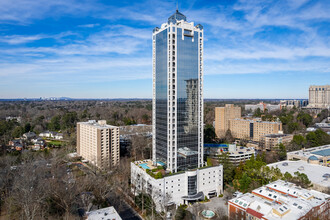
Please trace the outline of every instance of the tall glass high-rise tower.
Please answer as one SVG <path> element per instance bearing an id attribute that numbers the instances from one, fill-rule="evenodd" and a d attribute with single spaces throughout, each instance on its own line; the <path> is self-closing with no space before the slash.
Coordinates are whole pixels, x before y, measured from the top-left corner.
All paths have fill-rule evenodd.
<path id="1" fill-rule="evenodd" d="M 186 17 L 177 10 L 174 14 L 168 18 L 168 22 L 163 24 L 160 28 L 156 27 L 153 31 L 152 41 L 153 43 L 153 136 L 153 160 L 155 164 L 160 161 L 166 164 L 168 170 L 175 172 L 191 169 L 203 166 L 203 29 L 202 25 L 196 25 L 192 22 L 187 22 Z"/>

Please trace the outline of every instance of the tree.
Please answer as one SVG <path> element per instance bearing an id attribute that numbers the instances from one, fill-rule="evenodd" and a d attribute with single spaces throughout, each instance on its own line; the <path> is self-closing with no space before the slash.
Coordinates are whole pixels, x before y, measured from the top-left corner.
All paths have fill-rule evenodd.
<path id="1" fill-rule="evenodd" d="M 61 121 L 61 129 L 65 129 L 72 128 L 75 126 L 78 119 L 77 114 L 76 112 L 68 112 L 64 114 Z"/>
<path id="2" fill-rule="evenodd" d="M 147 124 L 150 122 L 150 116 L 147 114 L 143 114 L 142 117 L 143 122 Z"/>
<path id="3" fill-rule="evenodd" d="M 253 116 L 256 117 L 261 117 L 262 113 L 260 108 L 257 108 L 255 111 Z"/>
<path id="4" fill-rule="evenodd" d="M 224 183 L 228 183 L 227 184 L 231 183 L 234 178 L 235 173 L 235 169 L 234 165 L 230 162 L 229 158 L 228 153 L 222 153 L 222 154 L 218 156 L 219 164 L 222 164 L 223 166 L 223 179 Z"/>
<path id="5" fill-rule="evenodd" d="M 24 127 L 25 133 L 30 132 L 32 129 L 32 127 L 30 123 L 26 123 Z"/>
<path id="6" fill-rule="evenodd" d="M 313 120 L 312 116 L 307 113 L 301 112 L 297 115 L 297 120 L 301 121 L 307 128 L 310 124 L 312 124 Z"/>
<path id="7" fill-rule="evenodd" d="M 208 157 L 207 160 L 207 166 L 213 166 L 212 159 Z"/>
<path id="8" fill-rule="evenodd" d="M 320 129 L 319 129 L 314 132 L 309 132 L 306 136 L 307 143 L 309 146 L 310 147 L 314 147 L 322 145 L 329 144 L 330 142 L 330 135 L 329 135 L 325 132 Z"/>
<path id="9" fill-rule="evenodd" d="M 204 131 L 204 142 L 207 143 L 213 143 L 216 135 L 215 134 L 215 130 L 213 126 L 209 124 L 205 126 Z"/>
<path id="10" fill-rule="evenodd" d="M 241 191 L 245 193 L 249 189 L 251 182 L 251 178 L 246 174 L 248 173 L 244 173 L 242 177 L 239 181 L 240 186 L 239 186 Z"/>
<path id="11" fill-rule="evenodd" d="M 294 135 L 293 138 L 292 143 L 297 144 L 295 145 L 302 146 L 302 147 L 306 144 L 306 140 L 304 136 L 300 135 Z"/>
<path id="12" fill-rule="evenodd" d="M 306 174 L 302 173 L 301 173 L 298 171 L 297 171 L 293 174 L 296 176 L 292 178 L 291 181 L 291 182 L 296 183 L 296 184 L 302 186 L 300 187 L 307 188 L 312 187 L 312 186 L 311 182 Z"/>
<path id="13" fill-rule="evenodd" d="M 288 131 L 290 134 L 299 129 L 299 124 L 296 122 L 289 122 L 288 125 Z"/>
<path id="14" fill-rule="evenodd" d="M 160 171 L 158 172 L 157 172 L 156 176 L 155 174 L 155 179 L 159 179 L 163 177 L 162 173 Z"/>
<path id="15" fill-rule="evenodd" d="M 293 177 L 290 173 L 286 172 L 285 173 L 283 179 L 286 181 L 291 181 Z"/>
<path id="16" fill-rule="evenodd" d="M 234 139 L 232 135 L 230 130 L 229 129 L 226 131 L 225 138 L 225 142 L 227 143 L 231 143 L 235 140 Z"/>
<path id="17" fill-rule="evenodd" d="M 57 115 L 55 116 L 53 116 L 49 124 L 48 125 L 48 129 L 51 130 L 56 131 L 61 129 L 61 123 L 60 125 L 61 117 L 62 116 Z"/>
<path id="18" fill-rule="evenodd" d="M 176 213 L 174 219 L 177 220 L 188 220 L 193 219 L 193 218 L 192 214 L 188 211 L 182 206 L 179 206 L 177 210 L 176 209 Z"/>
<path id="19" fill-rule="evenodd" d="M 287 156 L 286 147 L 282 144 L 284 143 L 280 143 L 278 148 L 279 148 L 278 152 L 279 158 L 279 160 L 285 160 Z"/>
<path id="20" fill-rule="evenodd" d="M 25 131 L 23 127 L 21 126 L 17 126 L 17 128 L 16 126 L 12 132 L 12 136 L 16 138 L 17 138 L 21 137 L 24 133 Z"/>

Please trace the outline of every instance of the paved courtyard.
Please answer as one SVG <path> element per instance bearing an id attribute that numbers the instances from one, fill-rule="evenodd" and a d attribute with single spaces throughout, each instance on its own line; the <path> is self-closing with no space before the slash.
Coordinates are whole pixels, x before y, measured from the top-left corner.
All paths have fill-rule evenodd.
<path id="1" fill-rule="evenodd" d="M 187 209 L 189 211 L 197 216 L 196 220 L 203 220 L 203 218 L 200 218 L 197 214 L 202 211 L 205 210 L 210 210 L 214 211 L 217 215 L 219 217 L 226 215 L 228 216 L 228 211 L 226 203 L 226 201 L 224 198 L 214 197 L 215 198 L 211 198 L 209 202 L 196 203 L 192 205 L 189 205 Z"/>

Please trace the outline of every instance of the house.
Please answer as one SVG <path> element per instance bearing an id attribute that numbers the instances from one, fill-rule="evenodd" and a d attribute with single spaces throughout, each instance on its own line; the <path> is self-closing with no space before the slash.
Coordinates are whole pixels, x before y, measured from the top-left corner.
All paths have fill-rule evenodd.
<path id="1" fill-rule="evenodd" d="M 37 151 L 41 149 L 41 148 L 40 144 L 35 144 L 32 146 L 32 150 L 33 150 Z"/>
<path id="2" fill-rule="evenodd" d="M 57 133 L 58 132 L 49 131 L 45 131 L 39 134 L 40 137 L 54 138 L 54 137 Z"/>
<path id="3" fill-rule="evenodd" d="M 36 137 L 36 134 L 34 132 L 30 132 L 30 130 L 28 133 L 24 133 L 23 136 L 24 139 L 29 140 L 30 140 Z"/>
<path id="4" fill-rule="evenodd" d="M 62 133 L 58 133 L 53 137 L 57 140 L 59 140 L 63 139 L 63 134 Z"/>
<path id="5" fill-rule="evenodd" d="M 58 133 L 53 131 L 45 131 L 39 134 L 40 137 L 53 138 L 58 140 L 63 139 L 63 135 L 62 133 Z"/>
<path id="6" fill-rule="evenodd" d="M 17 145 L 23 145 L 24 143 L 25 142 L 21 139 L 16 139 L 9 141 L 9 144 L 7 145 L 12 146 L 13 146 L 13 147 Z"/>
<path id="7" fill-rule="evenodd" d="M 32 141 L 30 142 L 34 143 L 42 141 L 45 141 L 43 139 L 39 137 L 36 137 L 30 140 Z"/>
<path id="8" fill-rule="evenodd" d="M 15 145 L 15 150 L 20 151 L 22 151 L 23 147 L 24 146 L 20 144 L 16 144 L 18 145 Z"/>

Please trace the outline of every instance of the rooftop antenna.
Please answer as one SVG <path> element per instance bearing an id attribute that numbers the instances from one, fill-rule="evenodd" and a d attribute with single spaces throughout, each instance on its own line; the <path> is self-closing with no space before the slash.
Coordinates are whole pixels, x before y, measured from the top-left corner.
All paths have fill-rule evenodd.
<path id="1" fill-rule="evenodd" d="M 178 13 L 178 0 L 176 2 L 176 10 Z"/>

